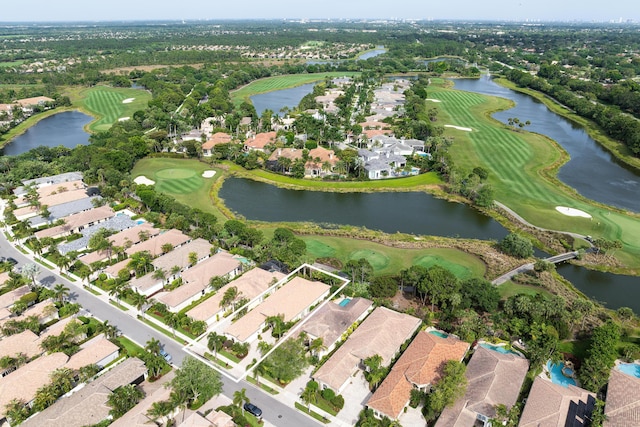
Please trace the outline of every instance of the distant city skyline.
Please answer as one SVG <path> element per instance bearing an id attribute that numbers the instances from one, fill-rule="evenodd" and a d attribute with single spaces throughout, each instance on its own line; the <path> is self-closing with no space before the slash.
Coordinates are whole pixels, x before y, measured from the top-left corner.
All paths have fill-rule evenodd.
<path id="1" fill-rule="evenodd" d="M 141 0 L 134 2 L 127 0 L 111 0 L 107 2 L 81 2 L 77 0 L 36 0 L 29 2 L 5 2 L 0 13 L 0 22 L 62 22 L 85 21 L 195 20 L 256 19 L 377 19 L 440 20 L 497 20 L 522 21 L 640 22 L 640 8 L 630 0 L 612 0 L 607 2 L 590 0 L 452 0 L 448 1 L 400 0 L 393 1 L 371 0 L 328 0 L 313 2 L 275 0 L 267 1 L 248 0 L 232 2 L 193 0 L 170 1 L 166 0 Z"/>

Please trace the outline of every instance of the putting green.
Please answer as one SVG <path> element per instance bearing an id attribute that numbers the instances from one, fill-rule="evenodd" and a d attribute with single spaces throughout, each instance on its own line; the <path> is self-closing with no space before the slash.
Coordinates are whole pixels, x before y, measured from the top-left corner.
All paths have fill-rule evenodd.
<path id="1" fill-rule="evenodd" d="M 189 169 L 179 168 L 172 168 L 168 169 L 158 170 L 155 174 L 157 178 L 168 179 L 183 179 L 190 178 L 196 175 L 195 171 Z"/>
<path id="2" fill-rule="evenodd" d="M 439 256 L 434 256 L 426 255 L 428 256 L 423 256 L 415 260 L 415 265 L 419 265 L 428 268 L 432 267 L 436 265 L 440 266 L 450 271 L 459 279 L 466 279 L 473 276 L 473 272 L 469 269 L 459 264 L 456 264 L 450 261 Z"/>
<path id="3" fill-rule="evenodd" d="M 378 271 L 383 269 L 389 265 L 390 261 L 389 257 L 382 253 L 376 251 L 370 250 L 365 249 L 352 252 L 349 257 L 350 260 L 358 260 L 364 258 L 370 263 L 374 270 Z"/>

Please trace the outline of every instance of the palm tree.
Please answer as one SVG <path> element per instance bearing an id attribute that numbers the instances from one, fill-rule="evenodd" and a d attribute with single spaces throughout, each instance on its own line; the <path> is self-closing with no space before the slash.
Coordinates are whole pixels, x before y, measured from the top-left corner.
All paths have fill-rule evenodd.
<path id="1" fill-rule="evenodd" d="M 310 411 L 310 406 L 313 402 L 314 405 L 317 401 L 317 390 L 312 389 L 311 387 L 307 386 L 303 391 L 301 395 L 301 399 L 307 404 L 307 409 L 309 413 Z"/>
<path id="2" fill-rule="evenodd" d="M 172 251 L 173 249 L 173 245 L 170 243 L 166 243 L 162 245 L 161 246 L 161 250 L 163 254 L 165 254 Z"/>
<path id="3" fill-rule="evenodd" d="M 30 279 L 32 283 L 32 287 L 35 288 L 36 286 L 36 279 L 40 273 L 40 269 L 36 264 L 32 263 L 28 263 L 28 264 L 23 265 L 21 269 L 21 273 L 29 279 Z"/>
<path id="4" fill-rule="evenodd" d="M 160 354 L 161 346 L 161 345 L 160 341 L 155 338 L 152 337 L 151 339 L 147 341 L 145 346 L 145 350 L 157 356 Z"/>
<path id="5" fill-rule="evenodd" d="M 223 346 L 226 339 L 223 335 L 219 335 L 215 332 L 210 332 L 207 337 L 208 346 L 209 350 L 214 352 L 214 357 L 217 358 L 217 353 Z"/>
<path id="6" fill-rule="evenodd" d="M 230 286 L 225 292 L 219 304 L 220 308 L 226 309 L 230 304 L 234 303 L 239 296 L 240 295 L 236 286 Z M 234 305 L 234 309 L 235 311 L 235 307 Z"/>
<path id="7" fill-rule="evenodd" d="M 234 392 L 233 397 L 233 404 L 241 408 L 242 412 L 243 417 L 244 415 L 244 406 L 242 406 L 246 403 L 250 403 L 250 399 L 246 396 L 246 390 L 247 389 L 243 388 L 240 390 L 238 390 Z"/>
<path id="8" fill-rule="evenodd" d="M 118 327 L 114 325 L 110 324 L 108 320 L 105 320 L 103 324 L 98 328 L 106 335 L 104 336 L 108 339 L 115 339 L 120 333 Z"/>
<path id="9" fill-rule="evenodd" d="M 162 268 L 157 268 L 153 273 L 152 277 L 157 280 L 161 280 L 164 282 L 167 276 L 166 271 Z"/>
<path id="10" fill-rule="evenodd" d="M 315 339 L 310 343 L 309 347 L 309 351 L 310 351 L 312 355 L 317 355 L 317 353 L 325 350 L 328 348 L 324 345 L 323 338 L 321 337 Z"/>
<path id="11" fill-rule="evenodd" d="M 173 336 L 175 337 L 175 330 L 180 324 L 181 319 L 178 313 L 168 312 L 164 317 L 165 322 L 170 328 L 171 326 Z"/>
<path id="12" fill-rule="evenodd" d="M 256 385 L 260 386 L 260 376 L 264 376 L 267 372 L 265 365 L 262 363 L 258 363 L 253 369 L 253 377 L 256 381 Z"/>
<path id="13" fill-rule="evenodd" d="M 65 300 L 70 294 L 70 289 L 62 284 L 56 284 L 53 289 L 53 298 L 57 300 L 60 304 L 63 304 Z"/>
<path id="14" fill-rule="evenodd" d="M 144 317 L 144 313 L 143 309 L 147 302 L 147 297 L 137 292 L 133 292 L 130 296 L 131 300 L 135 307 L 139 310 L 141 317 Z"/>
<path id="15" fill-rule="evenodd" d="M 198 263 L 198 256 L 197 252 L 190 252 L 188 255 L 188 260 L 190 265 L 192 266 Z"/>

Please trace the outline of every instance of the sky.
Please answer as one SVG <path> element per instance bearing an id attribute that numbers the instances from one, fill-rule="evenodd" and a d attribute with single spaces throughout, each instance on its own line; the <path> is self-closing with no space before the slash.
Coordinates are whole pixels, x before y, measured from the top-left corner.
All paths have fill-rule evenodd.
<path id="1" fill-rule="evenodd" d="M 381 18 L 420 19 L 566 21 L 606 22 L 619 20 L 640 22 L 640 9 L 637 5 L 637 0 L 414 0 L 250 0 L 231 1 L 211 0 L 113 0 L 101 1 L 59 0 L 38 0 L 16 1 L 4 0 L 0 12 L 0 22 L 103 21 L 160 20 L 196 20 L 244 19 L 359 18 L 370 19 Z"/>

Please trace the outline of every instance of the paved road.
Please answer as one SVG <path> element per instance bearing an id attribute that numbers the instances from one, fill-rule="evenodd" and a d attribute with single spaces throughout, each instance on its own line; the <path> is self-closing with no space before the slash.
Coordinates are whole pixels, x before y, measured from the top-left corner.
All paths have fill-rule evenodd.
<path id="1" fill-rule="evenodd" d="M 138 321 L 133 317 L 114 306 L 100 299 L 84 289 L 80 283 L 73 283 L 58 275 L 48 270 L 44 266 L 37 264 L 42 269 L 38 279 L 45 285 L 52 286 L 61 282 L 70 289 L 70 299 L 79 304 L 97 318 L 101 320 L 109 320 L 110 324 L 116 325 L 122 333 L 142 346 L 153 337 L 163 343 L 167 352 L 172 355 L 174 364 L 179 366 L 187 354 L 177 342 L 171 340 L 165 335 Z M 321 424 L 303 414 L 297 410 L 280 402 L 275 398 L 259 390 L 250 383 L 243 381 L 236 383 L 222 375 L 223 386 L 223 394 L 232 399 L 235 391 L 246 388 L 246 393 L 252 402 L 263 410 L 263 418 L 272 425 L 279 427 L 319 426 Z M 19 270 L 20 266 L 33 262 L 7 242 L 6 237 L 0 231 L 0 256 L 15 258 L 18 262 L 15 268 Z"/>

